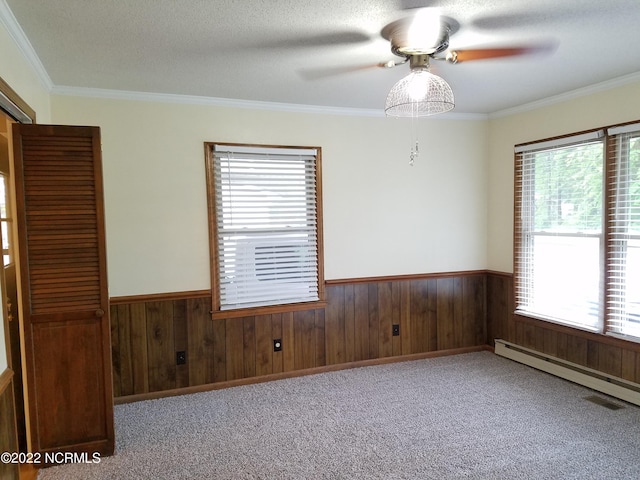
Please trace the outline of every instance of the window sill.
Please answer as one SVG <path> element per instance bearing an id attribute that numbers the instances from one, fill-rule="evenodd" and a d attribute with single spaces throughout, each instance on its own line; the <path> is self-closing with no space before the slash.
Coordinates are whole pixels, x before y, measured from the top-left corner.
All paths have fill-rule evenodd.
<path id="1" fill-rule="evenodd" d="M 517 317 L 521 317 L 525 319 L 532 319 L 544 322 L 552 325 L 598 334 L 602 334 L 602 327 L 599 326 L 582 324 L 567 321 L 554 317 L 523 310 L 516 310 L 513 314 Z"/>
<path id="2" fill-rule="evenodd" d="M 551 321 L 528 315 L 521 311 L 516 311 L 513 315 L 514 320 L 521 323 L 565 334 L 583 338 L 587 340 L 593 341 L 614 346 L 633 350 L 640 351 L 640 343 L 633 338 L 627 338 L 617 335 L 591 331 L 572 326 L 556 323 Z"/>
<path id="3" fill-rule="evenodd" d="M 291 304 L 256 307 L 228 310 L 223 310 L 213 311 L 211 314 L 213 320 L 245 317 L 293 312 L 298 311 L 306 311 L 326 308 L 327 303 L 324 299 L 319 301 Z"/>

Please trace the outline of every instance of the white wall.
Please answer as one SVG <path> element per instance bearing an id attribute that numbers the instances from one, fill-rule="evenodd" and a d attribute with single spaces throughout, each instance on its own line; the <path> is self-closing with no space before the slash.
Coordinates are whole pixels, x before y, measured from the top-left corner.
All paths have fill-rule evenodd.
<path id="1" fill-rule="evenodd" d="M 102 130 L 110 294 L 116 296 L 208 289 L 210 285 L 204 150 L 204 141 L 274 144 L 322 147 L 325 256 L 325 278 L 331 279 L 481 269 L 486 268 L 487 120 L 426 119 L 418 122 L 421 155 L 413 168 L 407 164 L 412 141 L 409 120 L 279 112 L 199 105 L 62 96 L 52 96 L 53 123 L 97 125 Z"/>
<path id="2" fill-rule="evenodd" d="M 640 79 L 636 76 L 637 81 L 603 91 L 596 91 L 595 87 L 586 91 L 584 95 L 566 101 L 520 113 L 492 119 L 489 123 L 489 147 L 488 232 L 488 269 L 505 272 L 513 272 L 513 243 L 514 145 L 635 120 L 640 120 Z"/>
<path id="3" fill-rule="evenodd" d="M 0 20 L 0 76 L 30 107 L 36 111 L 37 119 L 38 123 L 46 123 L 50 122 L 50 99 L 48 90 L 44 87 L 40 79 L 26 59 L 24 55 L 7 30 Z"/>
<path id="4" fill-rule="evenodd" d="M 50 108 L 49 93 L 42 85 L 36 74 L 28 63 L 2 23 L 0 21 L 0 76 L 31 108 L 35 110 L 39 122 L 50 122 Z M 4 372 L 8 365 L 5 341 L 4 321 L 0 310 L 0 373 Z"/>

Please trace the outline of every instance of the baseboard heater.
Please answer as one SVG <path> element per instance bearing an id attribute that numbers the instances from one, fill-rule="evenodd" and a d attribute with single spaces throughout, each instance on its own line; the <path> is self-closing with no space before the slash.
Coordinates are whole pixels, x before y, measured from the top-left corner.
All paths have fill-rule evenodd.
<path id="1" fill-rule="evenodd" d="M 570 381 L 633 404 L 640 406 L 640 385 L 599 371 L 570 362 L 533 350 L 522 347 L 500 339 L 495 339 L 495 353 L 499 355 Z"/>

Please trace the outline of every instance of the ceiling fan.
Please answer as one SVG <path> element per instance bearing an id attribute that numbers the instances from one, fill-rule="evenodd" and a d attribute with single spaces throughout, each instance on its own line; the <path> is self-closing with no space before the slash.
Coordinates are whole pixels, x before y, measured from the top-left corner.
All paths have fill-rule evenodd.
<path id="1" fill-rule="evenodd" d="M 390 42 L 392 52 L 402 60 L 377 63 L 378 67 L 391 68 L 409 62 L 411 73 L 394 85 L 387 98 L 385 109 L 386 114 L 390 116 L 418 117 L 446 112 L 454 107 L 453 92 L 445 80 L 429 72 L 430 60 L 441 60 L 451 64 L 487 59 L 524 55 L 548 50 L 553 47 L 549 43 L 534 45 L 523 45 L 510 47 L 465 49 L 449 49 L 450 36 L 457 32 L 460 26 L 455 19 L 440 15 L 429 8 L 417 9 L 414 15 L 397 20 L 385 26 L 381 31 L 381 36 Z"/>
<path id="2" fill-rule="evenodd" d="M 453 108 L 453 93 L 444 79 L 430 72 L 430 61 L 435 60 L 453 64 L 547 52 L 555 48 L 555 43 L 547 41 L 534 44 L 466 49 L 450 49 L 450 37 L 459 30 L 460 24 L 453 18 L 441 15 L 437 9 L 425 7 L 404 9 L 411 10 L 412 14 L 394 21 L 383 27 L 380 33 L 382 37 L 390 43 L 391 52 L 400 59 L 356 66 L 352 65 L 341 67 L 311 69 L 301 72 L 306 79 L 315 79 L 375 68 L 391 68 L 408 63 L 411 71 L 410 75 L 421 77 L 422 86 L 414 96 L 425 94 L 425 78 L 430 86 L 430 101 L 424 101 L 418 104 L 409 98 L 396 100 L 394 108 L 384 107 L 388 116 L 424 116 L 444 112 Z M 405 83 L 411 83 L 406 76 L 390 91 L 407 92 L 408 85 L 398 86 L 404 79 Z"/>
<path id="3" fill-rule="evenodd" d="M 400 62 L 386 62 L 378 65 L 384 67 L 389 67 L 404 63 L 414 56 L 425 55 L 436 60 L 443 60 L 453 64 L 469 61 L 521 55 L 547 50 L 551 45 L 525 45 L 513 47 L 466 49 L 467 50 L 456 49 L 445 52 L 449 47 L 450 36 L 457 32 L 460 26 L 455 19 L 439 15 L 428 9 L 419 9 L 414 15 L 397 20 L 385 26 L 381 31 L 381 36 L 390 42 L 392 53 L 405 59 Z M 444 52 L 444 55 L 438 55 Z"/>

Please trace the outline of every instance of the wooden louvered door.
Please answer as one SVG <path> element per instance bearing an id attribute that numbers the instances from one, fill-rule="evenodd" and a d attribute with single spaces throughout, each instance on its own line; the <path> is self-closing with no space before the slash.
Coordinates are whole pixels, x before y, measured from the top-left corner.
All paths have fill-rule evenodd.
<path id="1" fill-rule="evenodd" d="M 112 454 L 114 446 L 113 407 L 108 296 L 102 183 L 100 133 L 98 128 L 39 125 L 13 125 L 15 183 L 19 256 L 20 305 L 23 320 L 24 354 L 28 400 L 29 445 L 32 452 L 53 452 L 64 451 Z"/>

